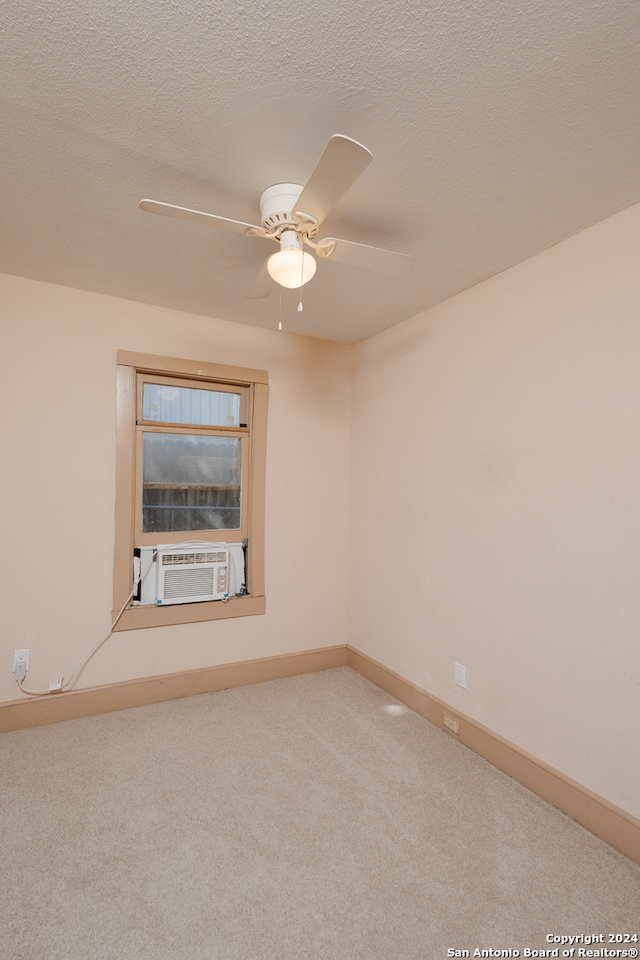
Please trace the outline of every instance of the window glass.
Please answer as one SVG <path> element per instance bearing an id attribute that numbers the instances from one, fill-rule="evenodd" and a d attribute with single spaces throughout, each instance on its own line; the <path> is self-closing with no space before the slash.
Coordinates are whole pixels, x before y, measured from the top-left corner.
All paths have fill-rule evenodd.
<path id="1" fill-rule="evenodd" d="M 241 529 L 241 439 L 234 437 L 145 432 L 143 436 L 143 533 L 160 532 L 235 529 Z"/>
<path id="2" fill-rule="evenodd" d="M 143 388 L 143 417 L 144 421 L 186 424 L 235 427 L 240 425 L 240 395 L 236 393 L 145 382 Z"/>

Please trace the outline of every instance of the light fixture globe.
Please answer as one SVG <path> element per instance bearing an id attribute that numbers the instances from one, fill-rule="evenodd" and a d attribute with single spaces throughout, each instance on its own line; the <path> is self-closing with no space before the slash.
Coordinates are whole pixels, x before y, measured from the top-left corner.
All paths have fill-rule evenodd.
<path id="1" fill-rule="evenodd" d="M 301 287 L 314 277 L 316 270 L 316 260 L 309 254 L 304 252 L 302 248 L 302 242 L 294 230 L 286 230 L 280 238 L 280 250 L 269 258 L 267 262 L 267 270 L 272 279 L 282 286 L 293 289 Z"/>

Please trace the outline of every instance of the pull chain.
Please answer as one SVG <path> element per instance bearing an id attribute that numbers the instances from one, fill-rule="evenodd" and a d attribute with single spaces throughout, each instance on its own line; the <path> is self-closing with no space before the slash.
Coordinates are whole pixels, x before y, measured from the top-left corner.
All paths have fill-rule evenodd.
<path id="1" fill-rule="evenodd" d="M 304 281 L 304 251 L 302 251 L 301 264 L 301 273 L 300 282 L 299 297 L 300 297 L 297 309 L 298 313 L 301 313 L 303 310 L 302 295 L 302 289 Z"/>

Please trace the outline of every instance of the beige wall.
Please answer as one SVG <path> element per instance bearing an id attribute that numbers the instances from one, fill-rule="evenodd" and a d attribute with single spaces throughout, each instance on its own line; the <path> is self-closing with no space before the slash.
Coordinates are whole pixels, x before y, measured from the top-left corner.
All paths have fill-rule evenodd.
<path id="1" fill-rule="evenodd" d="M 352 554 L 350 643 L 390 668 L 637 817 L 640 812 L 640 270 L 638 263 L 640 206 L 635 206 L 413 319 L 358 345 L 354 350 L 352 476 Z M 467 691 L 453 684 L 454 659 L 467 666 Z"/>
<path id="2" fill-rule="evenodd" d="M 640 535 L 640 272 L 637 261 L 640 209 L 638 205 L 353 349 L 24 280 L 0 276 L 3 516 L 0 702 L 19 697 L 10 670 L 13 648 L 30 647 L 29 685 L 41 686 L 66 673 L 108 627 L 111 607 L 114 487 L 116 349 L 127 349 L 267 369 L 270 375 L 266 546 L 267 610 L 266 616 L 117 634 L 107 642 L 83 673 L 79 686 L 108 683 L 347 642 L 630 813 L 640 815 L 639 715 Z M 453 685 L 453 660 L 467 666 L 468 690 Z"/>
<path id="3" fill-rule="evenodd" d="M 0 279 L 3 502 L 2 543 L 2 629 L 0 633 L 0 702 L 20 698 L 11 671 L 13 648 L 30 647 L 31 663 L 25 686 L 45 689 L 59 674 L 69 676 L 78 659 L 108 630 L 111 609 L 114 522 L 115 380 L 117 348 L 265 369 L 270 375 L 266 509 L 266 616 L 116 633 L 85 668 L 77 687 L 108 683 L 347 642 L 346 532 L 348 528 L 350 347 L 273 332 L 6 276 Z"/>

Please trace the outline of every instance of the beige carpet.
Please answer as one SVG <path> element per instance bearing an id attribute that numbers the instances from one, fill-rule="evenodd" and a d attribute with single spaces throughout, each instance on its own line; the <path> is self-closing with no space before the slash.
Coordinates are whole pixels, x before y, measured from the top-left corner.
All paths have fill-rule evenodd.
<path id="1" fill-rule="evenodd" d="M 552 949 L 545 936 L 640 932 L 640 868 L 346 667 L 310 675 L 0 736 L 2 849 L 0 956 L 5 960 L 302 960 L 430 960 L 447 956 L 447 950 L 497 950 Z"/>

